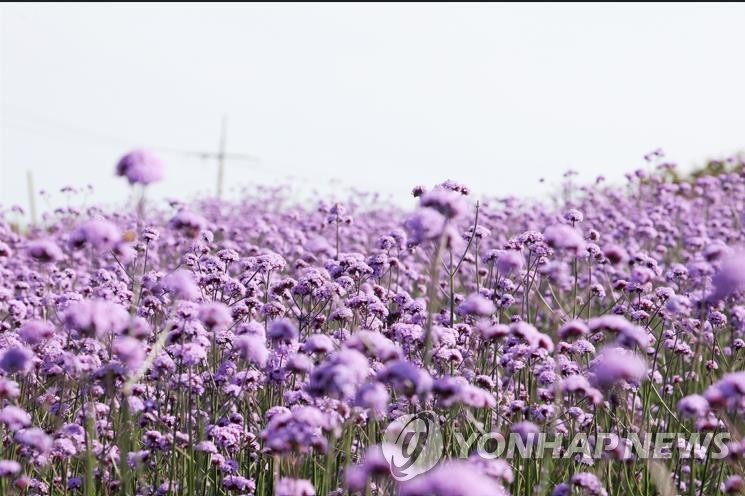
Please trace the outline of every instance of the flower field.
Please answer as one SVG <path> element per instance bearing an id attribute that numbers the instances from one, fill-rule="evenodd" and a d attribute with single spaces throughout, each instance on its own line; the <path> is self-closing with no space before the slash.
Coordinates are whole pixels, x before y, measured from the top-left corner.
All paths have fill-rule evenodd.
<path id="1" fill-rule="evenodd" d="M 266 189 L 235 202 L 206 199 L 149 209 L 144 200 L 129 210 L 63 208 L 47 214 L 39 225 L 18 227 L 5 212 L 0 227 L 0 494 L 49 495 L 381 495 L 422 496 L 575 495 L 708 495 L 741 493 L 745 427 L 745 176 L 742 163 L 729 163 L 727 173 L 673 181 L 668 164 L 629 174 L 626 184 L 577 186 L 567 177 L 561 201 L 540 203 L 515 199 L 473 198 L 466 186 L 452 181 L 414 189 L 410 209 L 319 198 L 311 205 L 294 203 L 281 189 Z M 389 458 L 386 433 L 397 418 L 431 412 L 430 427 L 440 435 L 435 464 L 415 476 Z M 125 156 L 115 169 L 137 192 L 165 177 L 158 158 L 140 151 Z M 518 450 L 497 451 L 494 445 L 516 439 Z M 407 441 L 426 451 L 425 439 Z M 567 440 L 545 449 L 548 438 Z"/>

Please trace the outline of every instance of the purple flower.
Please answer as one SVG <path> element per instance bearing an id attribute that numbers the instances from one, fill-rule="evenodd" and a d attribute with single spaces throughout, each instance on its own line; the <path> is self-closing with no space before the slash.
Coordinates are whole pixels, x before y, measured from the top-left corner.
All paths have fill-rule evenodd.
<path id="1" fill-rule="evenodd" d="M 521 340 L 533 350 L 544 349 L 550 352 L 554 350 L 554 344 L 549 336 L 538 331 L 533 325 L 521 321 L 512 324 L 510 327 L 510 333 Z"/>
<path id="2" fill-rule="evenodd" d="M 0 399 L 14 399 L 20 397 L 20 389 L 18 383 L 9 379 L 0 377 Z"/>
<path id="3" fill-rule="evenodd" d="M 588 334 L 589 330 L 587 325 L 583 321 L 575 319 L 564 324 L 559 328 L 558 333 L 558 337 L 561 339 L 573 338 L 582 337 Z"/>
<path id="4" fill-rule="evenodd" d="M 465 211 L 466 205 L 462 195 L 454 191 L 442 188 L 438 188 L 425 193 L 420 198 L 420 206 L 426 208 L 430 208 L 438 212 L 446 218 L 453 219 L 462 215 Z"/>
<path id="5" fill-rule="evenodd" d="M 112 349 L 113 353 L 117 358 L 128 370 L 133 371 L 138 370 L 142 365 L 145 359 L 146 353 L 142 342 L 134 337 L 126 336 L 117 336 L 112 343 Z"/>
<path id="6" fill-rule="evenodd" d="M 621 346 L 632 348 L 634 346 L 638 346 L 644 350 L 649 344 L 649 336 L 646 330 L 639 326 L 633 324 L 620 315 L 605 315 L 605 316 L 594 318 L 589 321 L 588 326 L 590 332 L 595 332 L 601 330 L 609 330 L 618 334 L 617 344 Z"/>
<path id="7" fill-rule="evenodd" d="M 268 337 L 273 341 L 288 344 L 298 339 L 298 331 L 296 326 L 288 319 L 280 319 L 273 322 L 269 328 Z"/>
<path id="8" fill-rule="evenodd" d="M 79 249 L 85 246 L 89 246 L 96 251 L 106 251 L 114 249 L 117 244 L 121 241 L 121 233 L 118 227 L 109 221 L 101 219 L 93 219 L 82 224 L 70 234 L 69 243 L 73 249 Z"/>
<path id="9" fill-rule="evenodd" d="M 718 381 L 707 388 L 703 395 L 711 407 L 716 408 L 725 406 L 729 403 L 736 403 L 745 396 L 745 371 L 726 374 Z"/>
<path id="10" fill-rule="evenodd" d="M 369 375 L 369 366 L 366 357 L 354 349 L 343 349 L 329 356 L 329 357 L 312 371 L 307 389 L 309 393 L 315 396 L 329 396 L 333 398 L 352 399 L 355 395 L 356 390 Z"/>
<path id="11" fill-rule="evenodd" d="M 564 213 L 564 219 L 568 222 L 573 224 L 582 222 L 584 218 L 582 212 L 576 209 L 570 209 Z"/>
<path id="12" fill-rule="evenodd" d="M 628 254 L 625 249 L 621 246 L 614 244 L 607 244 L 603 249 L 603 254 L 609 262 L 613 265 L 619 265 L 624 262 L 628 259 Z"/>
<path id="13" fill-rule="evenodd" d="M 465 301 L 458 306 L 458 313 L 461 315 L 469 315 L 481 317 L 488 317 L 494 314 L 496 310 L 495 306 L 491 301 L 476 293 L 473 293 L 467 297 Z"/>
<path id="14" fill-rule="evenodd" d="M 124 330 L 129 324 L 130 317 L 126 310 L 119 305 L 106 300 L 99 299 L 79 302 L 72 304 L 64 315 L 64 320 L 66 327 L 88 337 L 95 336 L 103 336 L 107 334 L 117 334 Z"/>
<path id="15" fill-rule="evenodd" d="M 540 431 L 539 427 L 534 423 L 527 421 L 524 421 L 511 425 L 511 432 L 517 435 L 522 441 L 525 446 L 532 445 L 538 442 Z"/>
<path id="16" fill-rule="evenodd" d="M 235 475 L 228 475 L 223 478 L 222 485 L 224 489 L 231 491 L 238 491 L 245 494 L 248 493 L 252 494 L 255 492 L 256 486 L 255 482 L 251 479 Z"/>
<path id="17" fill-rule="evenodd" d="M 722 485 L 722 491 L 726 494 L 741 494 L 743 489 L 745 488 L 745 484 L 742 477 L 739 475 L 733 475 L 728 477 Z"/>
<path id="18" fill-rule="evenodd" d="M 487 475 L 474 464 L 463 461 L 453 461 L 436 466 L 433 470 L 400 484 L 399 496 L 505 496 L 509 494 L 497 480 Z"/>
<path id="19" fill-rule="evenodd" d="M 269 356 L 269 352 L 267 349 L 264 339 L 260 336 L 252 334 L 244 334 L 236 337 L 233 342 L 233 346 L 237 349 L 242 359 L 261 368 L 265 367 Z"/>
<path id="20" fill-rule="evenodd" d="M 41 428 L 27 428 L 16 431 L 15 430 L 14 440 L 18 443 L 33 449 L 41 454 L 47 454 L 53 447 L 53 439 L 45 433 Z"/>
<path id="21" fill-rule="evenodd" d="M 279 481 L 275 490 L 275 496 L 315 496 L 316 492 L 310 480 L 300 479 L 281 478 Z"/>
<path id="22" fill-rule="evenodd" d="M 229 309 L 225 304 L 217 302 L 211 302 L 200 305 L 198 316 L 205 326 L 210 331 L 224 331 L 232 324 L 233 319 Z"/>
<path id="23" fill-rule="evenodd" d="M 376 382 L 363 385 L 357 392 L 355 400 L 355 405 L 365 408 L 370 410 L 374 417 L 381 418 L 385 412 L 390 398 L 388 391 L 383 384 Z"/>
<path id="24" fill-rule="evenodd" d="M 185 300 L 195 300 L 201 296 L 201 293 L 190 271 L 179 269 L 165 276 L 162 283 L 163 288 L 174 296 L 175 298 Z"/>
<path id="25" fill-rule="evenodd" d="M 524 262 L 524 258 L 521 252 L 516 250 L 503 250 L 496 256 L 496 266 L 498 271 L 501 276 L 509 276 L 520 271 L 522 269 Z"/>
<path id="26" fill-rule="evenodd" d="M 709 412 L 709 404 L 705 397 L 697 394 L 691 394 L 681 399 L 678 403 L 678 411 L 685 416 L 690 417 L 702 417 Z"/>
<path id="27" fill-rule="evenodd" d="M 214 442 L 207 440 L 198 443 L 195 448 L 196 451 L 205 452 L 205 453 L 214 454 L 218 453 L 218 450 Z"/>
<path id="28" fill-rule="evenodd" d="M 496 407 L 496 398 L 489 392 L 480 388 L 467 383 L 458 393 L 458 400 L 464 405 L 476 408 L 486 408 L 491 409 Z"/>
<path id="29" fill-rule="evenodd" d="M 24 410 L 18 407 L 11 405 L 9 405 L 0 410 L 0 421 L 11 431 L 16 431 L 31 425 L 31 416 Z"/>
<path id="30" fill-rule="evenodd" d="M 182 232 L 186 237 L 194 239 L 198 237 L 201 232 L 205 229 L 207 222 L 203 217 L 187 210 L 181 210 L 170 220 L 169 225 L 172 229 Z"/>
<path id="31" fill-rule="evenodd" d="M 314 365 L 313 360 L 305 354 L 299 353 L 293 353 L 287 360 L 286 369 L 291 372 L 302 375 L 306 374 L 312 370 Z"/>
<path id="32" fill-rule="evenodd" d="M 593 381 L 601 388 L 609 388 L 620 383 L 625 382 L 639 385 L 646 376 L 647 370 L 647 366 L 644 360 L 640 357 L 632 352 L 623 348 L 611 347 L 603 349 L 600 354 L 592 363 Z"/>
<path id="33" fill-rule="evenodd" d="M 725 258 L 716 274 L 712 277 L 712 284 L 713 288 L 708 297 L 709 301 L 717 302 L 735 293 L 745 290 L 745 252 L 741 251 Z"/>
<path id="34" fill-rule="evenodd" d="M 18 332 L 20 338 L 26 343 L 30 345 L 36 345 L 50 338 L 54 335 L 55 329 L 53 325 L 45 321 L 39 320 L 27 320 L 21 327 Z"/>
<path id="35" fill-rule="evenodd" d="M 18 462 L 11 460 L 0 460 L 0 477 L 12 477 L 17 475 L 21 472 L 22 468 Z"/>
<path id="36" fill-rule="evenodd" d="M 401 348 L 385 336 L 379 332 L 373 331 L 361 330 L 353 334 L 345 343 L 345 347 L 357 350 L 365 354 L 369 357 L 374 358 L 381 362 L 387 362 L 393 360 L 400 359 L 403 354 Z"/>
<path id="37" fill-rule="evenodd" d="M 431 208 L 420 208 L 410 217 L 405 221 L 404 226 L 409 234 L 411 241 L 415 244 L 419 244 L 436 238 L 442 233 L 446 223 L 446 218 L 436 210 Z"/>
<path id="38" fill-rule="evenodd" d="M 0 359 L 0 368 L 9 374 L 18 373 L 25 374 L 30 370 L 33 364 L 34 353 L 26 348 L 15 346 L 5 350 Z"/>
<path id="39" fill-rule="evenodd" d="M 159 181 L 163 178 L 164 170 L 164 166 L 160 159 L 151 152 L 144 150 L 133 150 L 122 157 L 116 165 L 116 175 L 122 177 L 126 177 L 130 184 L 140 184 L 147 185 Z"/>
<path id="40" fill-rule="evenodd" d="M 52 263 L 60 261 L 64 258 L 64 254 L 56 243 L 50 240 L 37 240 L 39 241 L 34 241 L 28 244 L 27 251 L 30 257 L 42 263 Z"/>
<path id="41" fill-rule="evenodd" d="M 348 467 L 345 473 L 345 480 L 344 484 L 349 490 L 354 492 L 363 491 L 369 480 L 376 477 L 382 477 L 389 478 L 391 475 L 391 465 L 384 455 L 380 445 L 373 445 L 367 449 L 362 458 L 362 463 L 355 466 Z"/>
<path id="42" fill-rule="evenodd" d="M 591 386 L 587 378 L 581 375 L 575 374 L 576 375 L 571 375 L 563 379 L 560 385 L 560 391 L 565 394 L 571 394 L 578 395 L 582 397 L 587 397 L 592 403 L 597 405 L 602 402 L 602 394 L 596 389 Z"/>
<path id="43" fill-rule="evenodd" d="M 312 354 L 314 353 L 325 354 L 333 350 L 334 346 L 333 341 L 328 336 L 321 334 L 315 334 L 308 337 L 304 343 L 302 348 L 304 352 Z"/>
<path id="44" fill-rule="evenodd" d="M 299 406 L 291 410 L 283 409 L 275 413 L 270 417 L 266 428 L 261 435 L 265 441 L 267 449 L 273 453 L 289 453 L 294 452 L 305 454 L 314 451 L 325 453 L 329 444 L 324 434 L 330 427 L 328 417 L 317 408 L 310 406 Z"/>
<path id="45" fill-rule="evenodd" d="M 578 253 L 584 248 L 585 243 L 579 231 L 571 226 L 564 224 L 556 224 L 546 228 L 543 235 L 546 242 L 552 248 L 568 250 Z"/>
<path id="46" fill-rule="evenodd" d="M 572 476 L 570 481 L 572 485 L 583 490 L 587 494 L 591 496 L 607 496 L 607 493 L 599 479 L 594 474 L 587 472 L 579 472 L 581 473 L 576 473 Z"/>
<path id="47" fill-rule="evenodd" d="M 377 380 L 391 386 L 395 391 L 406 396 L 425 395 L 432 389 L 433 383 L 431 376 L 424 370 L 405 360 L 400 360 L 392 363 L 380 371 L 377 375 Z"/>

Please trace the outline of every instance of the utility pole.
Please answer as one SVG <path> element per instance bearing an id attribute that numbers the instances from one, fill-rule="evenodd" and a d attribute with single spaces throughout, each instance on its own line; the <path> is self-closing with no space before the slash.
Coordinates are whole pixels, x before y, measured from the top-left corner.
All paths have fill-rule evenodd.
<path id="1" fill-rule="evenodd" d="M 29 204 L 29 210 L 31 218 L 32 225 L 36 225 L 37 221 L 36 211 L 35 190 L 33 181 L 33 177 L 31 169 L 27 169 L 27 188 Z"/>
<path id="2" fill-rule="evenodd" d="M 260 159 L 254 155 L 242 153 L 236 153 L 228 152 L 226 148 L 227 128 L 227 116 L 223 115 L 221 123 L 221 128 L 219 140 L 219 146 L 217 151 L 186 150 L 182 149 L 165 147 L 153 147 L 154 150 L 159 150 L 167 153 L 171 153 L 187 157 L 198 158 L 204 160 L 217 160 L 216 198 L 221 198 L 224 190 L 224 175 L 226 162 L 231 161 L 241 161 L 246 162 L 259 163 Z"/>
<path id="3" fill-rule="evenodd" d="M 217 155 L 218 162 L 217 185 L 217 197 L 219 200 L 222 196 L 223 191 L 224 171 L 225 154 L 226 144 L 227 118 L 224 114 L 222 118 L 219 148 Z"/>

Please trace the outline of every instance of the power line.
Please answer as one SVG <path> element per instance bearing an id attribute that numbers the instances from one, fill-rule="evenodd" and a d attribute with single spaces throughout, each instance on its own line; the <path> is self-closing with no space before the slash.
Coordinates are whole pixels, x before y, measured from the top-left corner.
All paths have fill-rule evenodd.
<path id="1" fill-rule="evenodd" d="M 10 127 L 24 126 L 29 127 L 39 126 L 81 136 L 85 136 L 100 143 L 106 142 L 113 143 L 123 146 L 130 146 L 140 141 L 102 133 L 38 114 L 3 102 L 3 106 L 11 109 L 17 113 L 27 114 L 25 123 L 23 118 L 19 119 L 6 113 L 1 120 L 3 126 Z M 190 149 L 150 143 L 142 147 L 155 151 L 202 159 L 217 158 L 219 152 Z M 223 152 L 224 160 L 249 161 L 259 162 L 262 160 L 257 156 L 252 154 L 237 152 Z M 30 117 L 31 123 L 27 122 Z M 7 122 L 9 120 L 17 123 Z"/>
<path id="2" fill-rule="evenodd" d="M 256 155 L 239 152 L 226 151 L 227 124 L 227 117 L 223 116 L 217 151 L 200 150 L 153 144 L 140 146 L 151 150 L 192 159 L 205 160 L 216 160 L 218 165 L 217 176 L 217 195 L 222 196 L 224 188 L 225 161 L 251 163 L 251 169 L 287 178 L 294 178 L 304 183 L 324 184 L 337 181 L 328 177 L 327 181 L 314 174 L 309 177 L 296 171 L 303 168 L 293 167 L 287 164 L 270 160 L 266 167 L 267 162 Z M 6 103 L 2 103 L 3 107 L 10 108 L 15 114 L 27 114 L 20 118 L 4 112 L 0 121 L 0 125 L 11 128 L 19 129 L 28 133 L 49 138 L 55 138 L 55 132 L 79 138 L 91 143 L 96 143 L 103 146 L 120 148 L 134 146 L 137 142 L 133 140 L 95 131 L 55 119 Z"/>

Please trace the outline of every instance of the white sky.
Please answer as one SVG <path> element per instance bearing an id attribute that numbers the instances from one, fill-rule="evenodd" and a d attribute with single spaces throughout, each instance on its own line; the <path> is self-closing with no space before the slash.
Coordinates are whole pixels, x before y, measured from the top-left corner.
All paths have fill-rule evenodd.
<path id="1" fill-rule="evenodd" d="M 304 187 L 328 190 L 328 179 L 392 195 L 403 202 L 413 184 L 430 184 L 451 178 L 467 183 L 478 193 L 539 195 L 551 188 L 537 184 L 540 176 L 555 184 L 568 167 L 580 172 L 580 180 L 591 181 L 598 173 L 614 178 L 643 165 L 642 154 L 660 146 L 683 168 L 745 149 L 745 5 L 459 5 L 169 5 L 169 6 L 3 5 L 0 77 L 0 203 L 27 205 L 25 170 L 32 169 L 37 189 L 57 190 L 64 185 L 96 185 L 96 201 L 122 203 L 129 191 L 124 181 L 112 176 L 116 158 L 133 146 L 204 150 L 217 148 L 221 114 L 229 115 L 228 150 L 258 155 L 260 162 L 229 162 L 226 182 L 233 184 L 284 182 L 290 174 Z M 201 161 L 162 151 L 168 180 L 152 189 L 155 196 L 186 196 L 215 189 L 215 161 Z"/>

